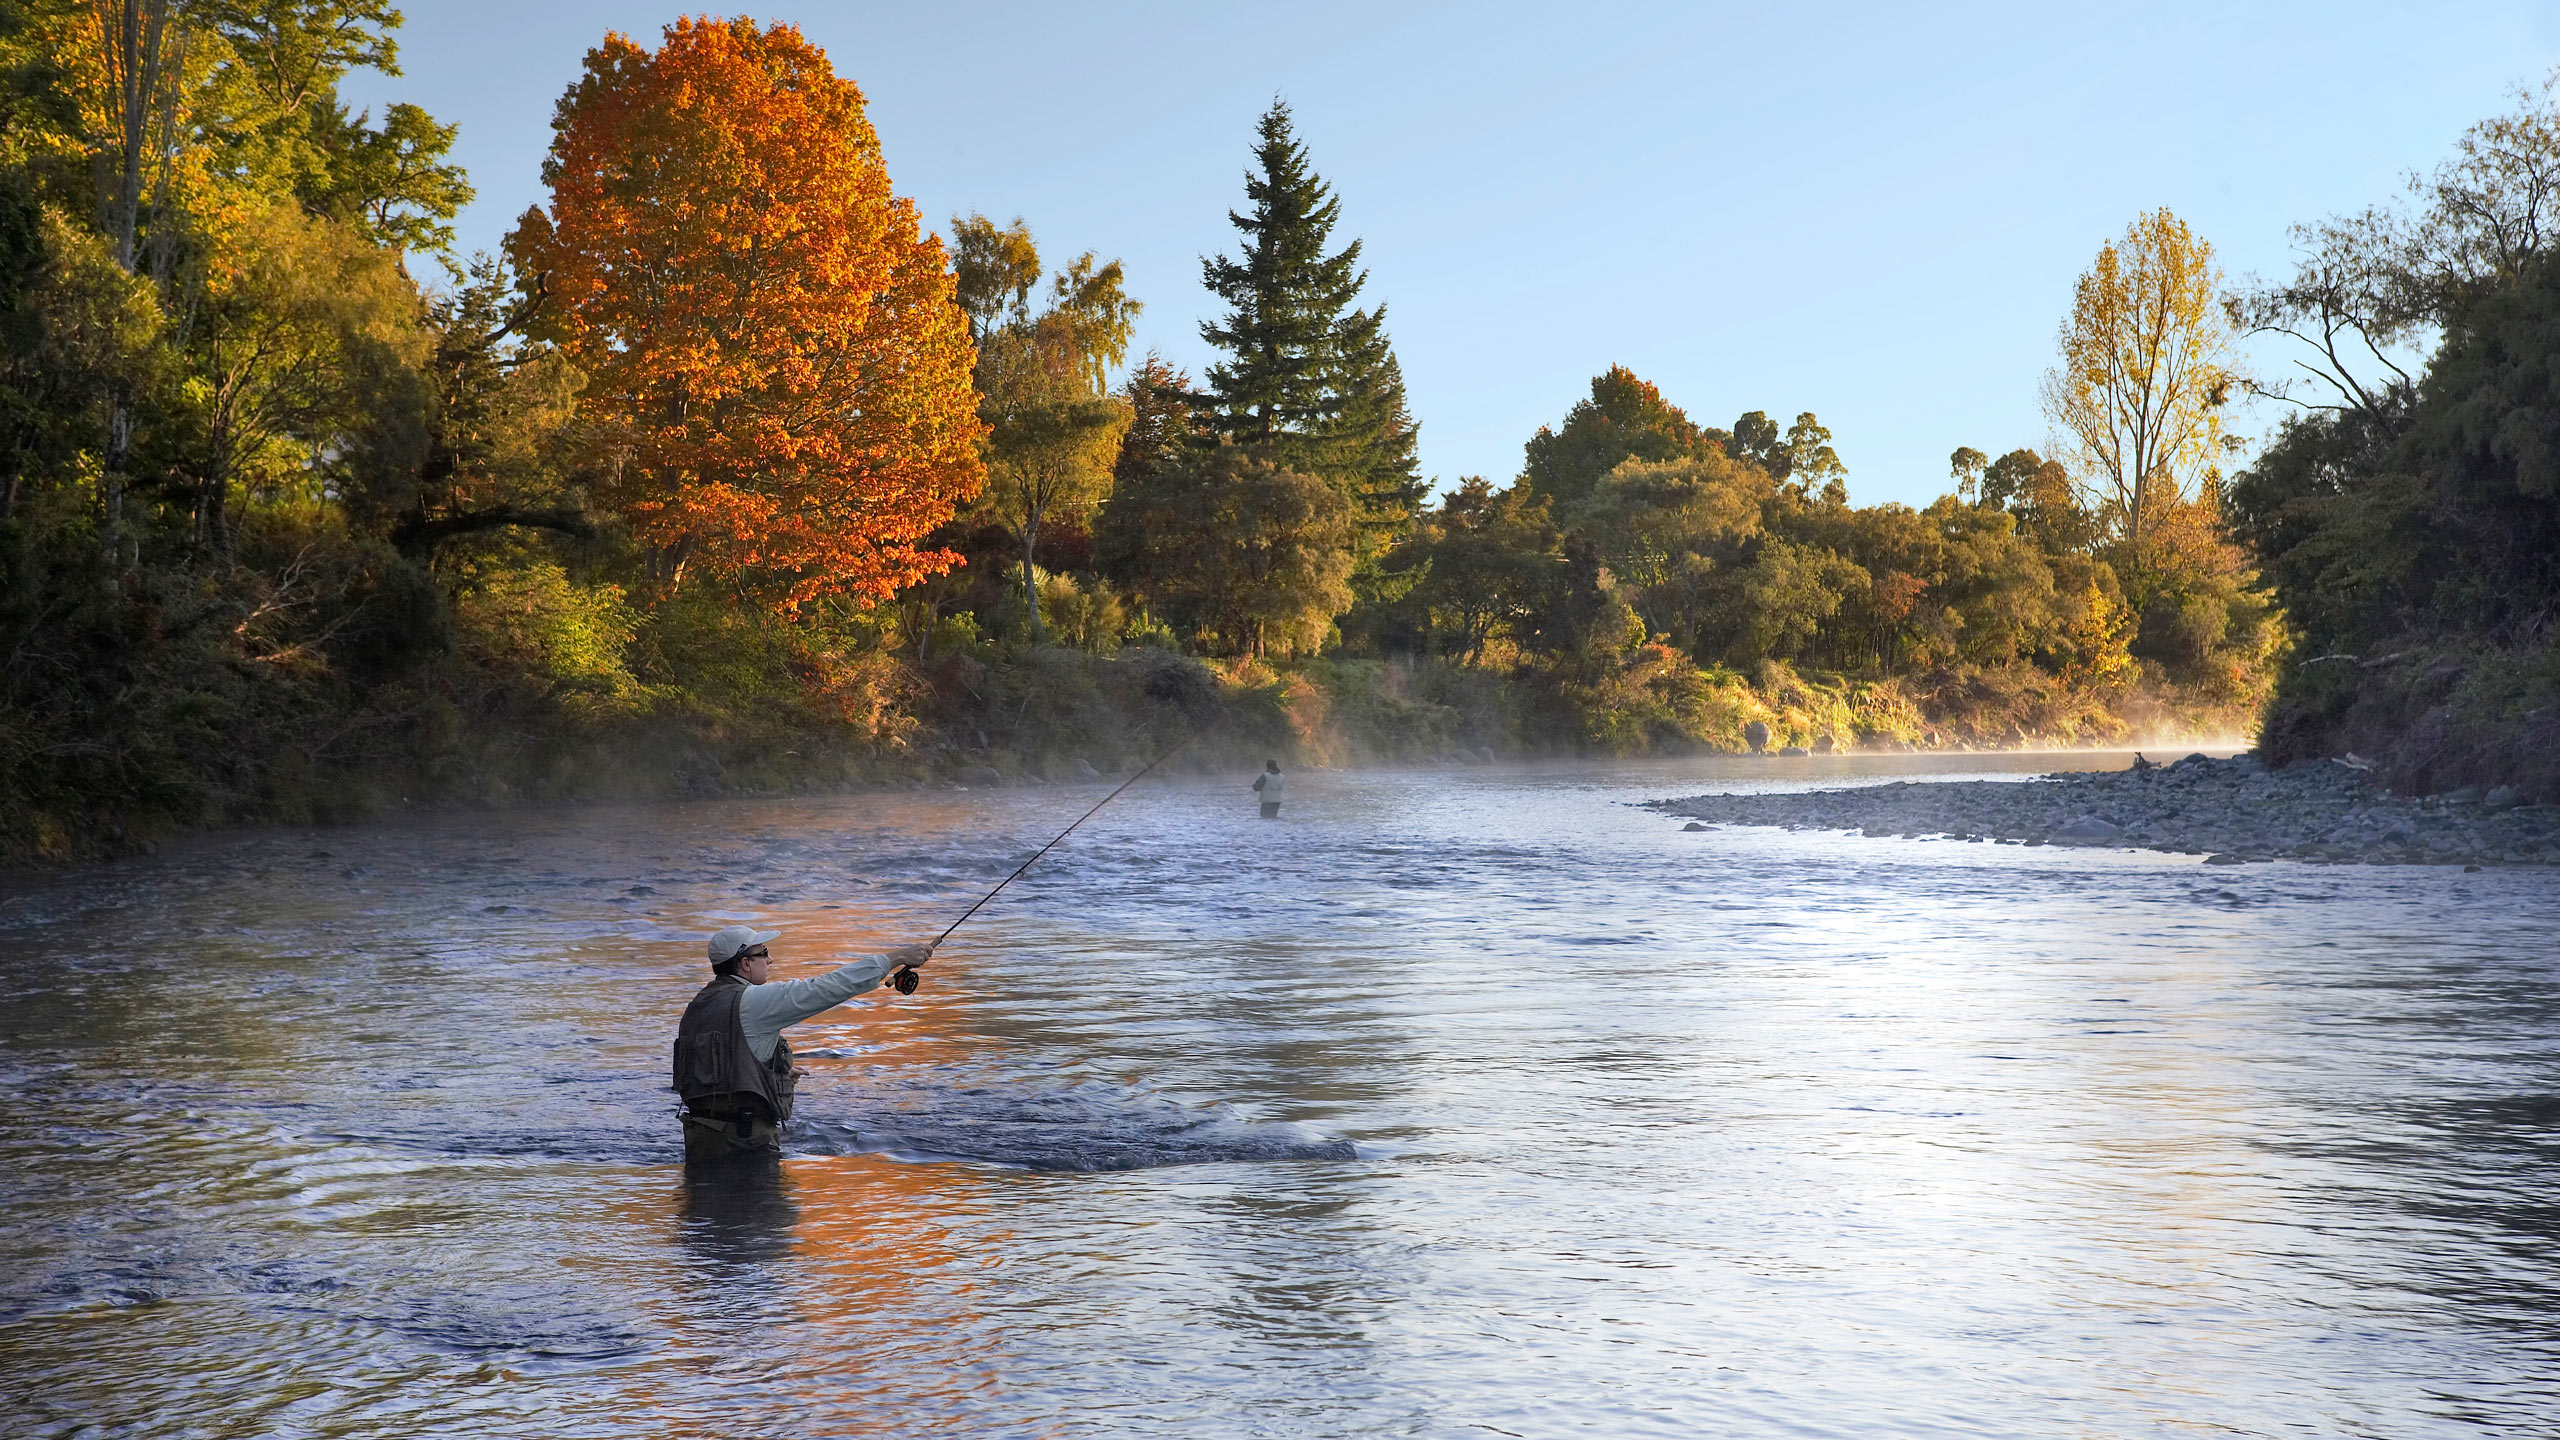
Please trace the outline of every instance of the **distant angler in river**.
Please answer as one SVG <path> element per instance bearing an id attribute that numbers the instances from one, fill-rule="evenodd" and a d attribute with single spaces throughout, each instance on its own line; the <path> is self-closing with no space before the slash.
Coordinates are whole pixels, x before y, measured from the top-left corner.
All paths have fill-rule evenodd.
<path id="1" fill-rule="evenodd" d="M 1261 820 L 1275 820 L 1279 818 L 1282 803 L 1285 779 L 1275 758 L 1266 761 L 1266 770 L 1256 778 L 1252 787 L 1259 797 Z"/>

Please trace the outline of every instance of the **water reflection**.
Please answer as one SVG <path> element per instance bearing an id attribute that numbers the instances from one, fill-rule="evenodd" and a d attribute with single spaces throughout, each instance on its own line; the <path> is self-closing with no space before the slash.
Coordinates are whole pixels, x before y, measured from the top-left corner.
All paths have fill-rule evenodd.
<path id="1" fill-rule="evenodd" d="M 760 1268 L 792 1254 L 800 1213 L 778 1154 L 734 1157 L 723 1161 L 683 1165 L 680 1237 L 711 1286 L 741 1290 L 755 1288 L 764 1278 Z"/>

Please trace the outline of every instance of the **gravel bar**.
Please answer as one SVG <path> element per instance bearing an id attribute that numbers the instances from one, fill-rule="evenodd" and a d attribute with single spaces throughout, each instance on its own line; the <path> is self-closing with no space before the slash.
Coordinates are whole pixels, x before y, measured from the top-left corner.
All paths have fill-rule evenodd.
<path id="1" fill-rule="evenodd" d="M 1903 782 L 1825 791 L 1705 795 L 1651 802 L 1651 808 L 1692 821 L 1691 830 L 1726 825 L 1862 832 L 1867 835 L 2033 844 L 2069 844 L 2206 854 L 2212 864 L 2279 859 L 2344 863 L 2492 866 L 2560 865 L 2560 805 L 2526 805 L 2513 789 L 2465 790 L 2421 798 L 2395 796 L 2367 782 L 2363 772 L 2331 760 L 2269 770 L 2248 754 L 2221 760 L 2196 753 L 2172 765 L 2143 764 L 2127 771 L 2059 773 L 2024 781 Z"/>

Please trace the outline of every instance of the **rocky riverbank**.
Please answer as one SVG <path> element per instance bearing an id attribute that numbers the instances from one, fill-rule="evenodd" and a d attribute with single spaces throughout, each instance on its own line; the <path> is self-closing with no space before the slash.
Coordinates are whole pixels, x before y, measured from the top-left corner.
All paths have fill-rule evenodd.
<path id="1" fill-rule="evenodd" d="M 1829 791 L 1708 795 L 1653 802 L 1653 808 L 1706 825 L 1742 825 L 2010 843 L 2094 845 L 2206 854 L 2214 864 L 2284 859 L 2345 863 L 2497 865 L 2560 865 L 2560 805 L 2523 805 L 2514 790 L 2464 790 L 2420 799 L 2390 794 L 2345 764 L 2321 761 L 2272 771 L 2248 755 L 2218 760 L 2198 753 L 2178 762 L 2115 772 L 2054 774 L 2028 781 L 1908 782 Z"/>

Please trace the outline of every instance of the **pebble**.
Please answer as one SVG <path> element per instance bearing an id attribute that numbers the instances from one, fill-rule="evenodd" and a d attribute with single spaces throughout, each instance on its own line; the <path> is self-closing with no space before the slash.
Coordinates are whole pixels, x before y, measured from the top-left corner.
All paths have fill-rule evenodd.
<path id="1" fill-rule="evenodd" d="M 2367 782 L 2362 770 L 2318 762 L 2271 772 L 2248 755 L 2219 760 L 2197 753 L 2174 764 L 2117 772 L 2071 772 L 2017 781 L 1900 782 L 1834 791 L 1707 795 L 1653 802 L 1666 815 L 1718 824 L 1861 832 L 1879 836 L 1940 836 L 2002 843 L 2100 845 L 2206 855 L 2208 864 L 2235 864 L 2283 858 L 2324 863 L 2441 864 L 2467 866 L 2560 865 L 2560 806 L 2527 804 L 2510 786 L 2422 798 L 2396 796 Z"/>

